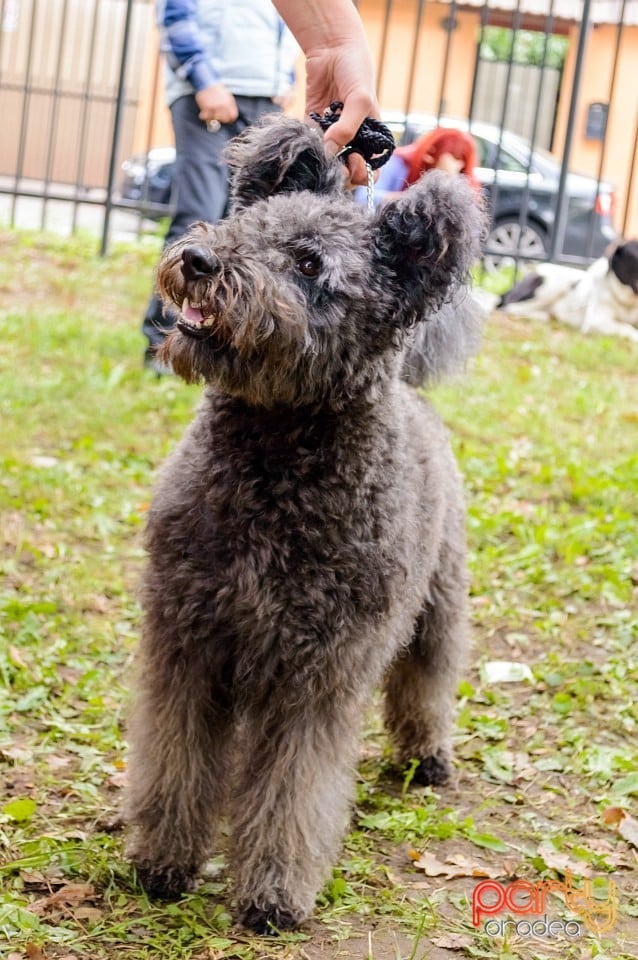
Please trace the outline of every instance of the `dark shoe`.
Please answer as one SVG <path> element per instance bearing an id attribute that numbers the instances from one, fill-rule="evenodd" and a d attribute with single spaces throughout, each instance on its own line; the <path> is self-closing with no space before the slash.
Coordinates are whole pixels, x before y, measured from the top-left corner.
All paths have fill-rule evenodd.
<path id="1" fill-rule="evenodd" d="M 158 378 L 164 376 L 174 374 L 171 366 L 157 358 L 156 353 L 167 335 L 173 327 L 179 314 L 175 309 L 165 306 L 160 297 L 155 294 L 150 300 L 143 320 L 142 331 L 148 342 L 144 357 L 144 367 L 155 373 Z"/>

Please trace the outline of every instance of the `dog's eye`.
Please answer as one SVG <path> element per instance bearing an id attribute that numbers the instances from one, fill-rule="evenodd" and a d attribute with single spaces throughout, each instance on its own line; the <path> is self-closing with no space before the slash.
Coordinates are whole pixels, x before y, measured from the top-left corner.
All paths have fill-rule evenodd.
<path id="1" fill-rule="evenodd" d="M 297 267 L 302 274 L 307 277 L 313 278 L 318 275 L 320 267 L 320 263 L 319 259 L 311 255 L 307 255 L 297 259 Z"/>

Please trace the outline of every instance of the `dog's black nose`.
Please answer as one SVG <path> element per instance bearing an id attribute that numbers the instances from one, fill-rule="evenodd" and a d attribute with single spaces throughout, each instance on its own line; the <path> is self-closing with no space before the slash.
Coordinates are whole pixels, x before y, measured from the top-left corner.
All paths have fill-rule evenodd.
<path id="1" fill-rule="evenodd" d="M 201 246 L 194 245 L 185 248 L 182 253 L 182 272 L 186 281 L 192 281 L 213 276 L 219 270 L 220 262 L 215 253 Z"/>

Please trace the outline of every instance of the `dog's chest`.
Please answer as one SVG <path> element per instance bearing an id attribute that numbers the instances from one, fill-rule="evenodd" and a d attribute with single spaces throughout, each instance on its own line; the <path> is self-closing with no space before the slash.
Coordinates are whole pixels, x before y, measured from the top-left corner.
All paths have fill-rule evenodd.
<path id="1" fill-rule="evenodd" d="M 397 520 L 401 506 L 396 480 L 398 467 L 393 436 L 377 436 L 373 440 L 344 430 L 336 423 L 320 422 L 264 433 L 264 425 L 233 423 L 233 429 L 215 429 L 196 486 L 185 492 L 186 500 L 196 498 L 180 521 L 185 555 L 222 618 L 251 634 L 290 629 L 334 633 L 347 621 L 378 618 L 387 612 L 397 580 L 406 577 L 406 549 Z"/>

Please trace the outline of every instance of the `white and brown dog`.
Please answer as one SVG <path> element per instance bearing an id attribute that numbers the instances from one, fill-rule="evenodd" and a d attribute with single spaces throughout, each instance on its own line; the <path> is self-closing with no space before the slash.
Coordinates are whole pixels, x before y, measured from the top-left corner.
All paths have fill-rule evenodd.
<path id="1" fill-rule="evenodd" d="M 594 262 L 586 271 L 551 263 L 542 263 L 500 298 L 497 308 L 508 313 L 533 319 L 554 319 L 577 328 L 583 333 L 596 332 L 603 334 L 620 336 L 638 342 L 638 239 L 617 242 L 607 250 L 605 255 Z"/>

